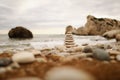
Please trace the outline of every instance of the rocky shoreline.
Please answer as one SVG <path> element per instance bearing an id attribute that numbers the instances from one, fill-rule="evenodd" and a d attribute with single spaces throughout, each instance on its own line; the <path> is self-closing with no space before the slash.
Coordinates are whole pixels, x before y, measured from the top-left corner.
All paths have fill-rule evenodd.
<path id="1" fill-rule="evenodd" d="M 111 45 L 103 44 L 89 45 L 87 44 L 79 45 L 72 48 L 67 48 L 64 46 L 56 46 L 53 48 L 45 48 L 40 50 L 32 49 L 25 50 L 21 52 L 21 51 L 16 53 L 13 51 L 14 52 L 9 51 L 5 53 L 0 54 L 0 80 L 29 80 L 27 79 L 34 80 L 50 80 L 45 78 L 47 77 L 46 75 L 49 71 L 55 67 L 60 67 L 67 66 L 72 67 L 75 69 L 83 70 L 91 75 L 95 78 L 95 80 L 120 80 L 120 43 L 118 42 L 114 43 L 109 44 Z M 59 77 L 60 76 L 62 75 L 58 73 Z M 88 77 L 89 76 L 85 74 L 86 77 Z M 88 80 L 92 80 L 94 79 L 88 79 Z M 54 71 L 52 74 L 54 75 Z M 52 77 L 53 79 L 54 80 L 54 77 Z M 71 72 L 71 69 L 70 70 Z"/>
<path id="2" fill-rule="evenodd" d="M 55 46 L 51 48 L 52 47 L 45 47 L 41 49 L 29 48 L 31 49 L 25 49 L 21 51 L 7 50 L 0 54 L 0 80 L 120 80 L 120 41 L 119 43 L 120 37 L 120 30 L 116 30 L 120 28 L 120 22 L 116 20 L 112 19 L 102 18 L 97 18 L 93 16 L 89 15 L 87 18 L 87 22 L 84 28 L 82 27 L 75 31 L 72 26 L 67 26 L 66 29 L 65 36 L 64 45 Z M 105 43 L 93 44 L 94 45 L 88 44 L 81 44 L 83 45 L 78 44 L 76 45 L 74 41 L 72 33 L 74 34 L 81 35 L 99 35 L 103 36 L 107 38 L 115 38 L 117 42 L 109 42 L 109 44 Z M 32 32 L 22 27 L 17 27 L 10 30 L 9 35 L 10 38 L 20 38 L 22 39 L 33 38 L 33 36 Z M 99 41 L 99 38 L 98 40 L 96 39 L 95 41 Z"/>

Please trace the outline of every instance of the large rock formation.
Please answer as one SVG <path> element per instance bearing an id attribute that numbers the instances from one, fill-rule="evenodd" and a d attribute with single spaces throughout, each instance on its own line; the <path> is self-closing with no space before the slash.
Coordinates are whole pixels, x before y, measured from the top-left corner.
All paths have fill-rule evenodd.
<path id="1" fill-rule="evenodd" d="M 33 38 L 33 36 L 32 32 L 25 28 L 21 26 L 17 26 L 17 27 L 11 29 L 8 34 L 9 38 L 20 38 L 24 39 Z"/>
<path id="2" fill-rule="evenodd" d="M 97 18 L 93 16 L 89 15 L 87 17 L 87 22 L 84 27 L 81 27 L 73 31 L 73 34 L 80 35 L 101 35 L 106 32 L 111 30 L 120 29 L 120 21 L 114 19 L 106 18 Z"/>

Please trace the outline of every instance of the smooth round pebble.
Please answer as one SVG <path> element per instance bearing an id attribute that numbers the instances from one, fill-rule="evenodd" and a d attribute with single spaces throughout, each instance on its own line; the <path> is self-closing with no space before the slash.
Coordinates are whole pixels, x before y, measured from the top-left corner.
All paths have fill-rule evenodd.
<path id="1" fill-rule="evenodd" d="M 4 67 L 9 65 L 14 62 L 11 60 L 13 59 L 7 58 L 0 58 L 0 67 Z"/>
<path id="2" fill-rule="evenodd" d="M 117 55 L 116 57 L 117 61 L 120 61 L 120 55 Z"/>
<path id="3" fill-rule="evenodd" d="M 15 62 L 20 63 L 30 63 L 36 60 L 35 59 L 35 58 L 33 53 L 27 52 L 21 52 L 17 53 L 12 56 L 12 60 Z"/>
<path id="4" fill-rule="evenodd" d="M 15 62 L 9 66 L 12 67 L 14 69 L 20 68 L 20 65 L 16 62 Z"/>
<path id="5" fill-rule="evenodd" d="M 75 69 L 77 68 L 67 67 L 56 67 L 47 72 L 46 77 L 45 75 L 45 80 L 94 80 L 94 78 L 89 74 L 88 73 L 81 70 Z"/>
<path id="6" fill-rule="evenodd" d="M 106 61 L 110 60 L 110 56 L 108 52 L 103 49 L 98 48 L 94 48 L 93 51 L 93 57 L 99 60 L 104 60 L 102 61 L 106 60 Z"/>

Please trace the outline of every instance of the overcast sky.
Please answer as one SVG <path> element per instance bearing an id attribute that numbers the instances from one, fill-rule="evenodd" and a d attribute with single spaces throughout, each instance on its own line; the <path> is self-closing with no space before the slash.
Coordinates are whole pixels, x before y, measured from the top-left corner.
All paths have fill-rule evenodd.
<path id="1" fill-rule="evenodd" d="M 10 29 L 16 26 L 23 26 L 29 29 L 34 33 L 49 34 L 56 33 L 60 33 L 60 34 L 64 33 L 64 28 L 68 25 L 72 25 L 75 27 L 79 27 L 85 24 L 86 20 L 86 16 L 90 14 L 95 16 L 98 17 L 108 17 L 118 19 L 120 19 L 120 0 L 0 0 L 0 33 L 7 33 L 9 29 Z"/>

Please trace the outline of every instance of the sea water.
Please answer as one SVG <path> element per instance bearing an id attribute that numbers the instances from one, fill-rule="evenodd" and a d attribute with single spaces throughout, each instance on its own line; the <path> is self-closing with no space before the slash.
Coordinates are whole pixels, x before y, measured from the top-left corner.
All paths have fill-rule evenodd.
<path id="1" fill-rule="evenodd" d="M 0 35 L 0 52 L 4 52 L 3 51 L 11 49 L 12 50 L 22 50 L 32 48 L 37 49 L 41 49 L 46 47 L 53 48 L 54 48 L 54 46 L 60 45 L 64 45 L 64 43 L 65 35 L 63 34 L 55 34 L 53 35 L 34 35 L 34 38 L 32 39 L 21 40 L 19 39 L 9 39 L 8 35 Z M 92 44 L 90 45 L 95 44 L 102 43 L 107 44 L 105 43 L 115 42 L 115 41 L 114 39 L 110 40 L 106 40 L 106 39 L 100 36 L 75 36 L 74 34 L 73 38 L 74 37 L 75 44 L 77 45 L 88 44 Z"/>

